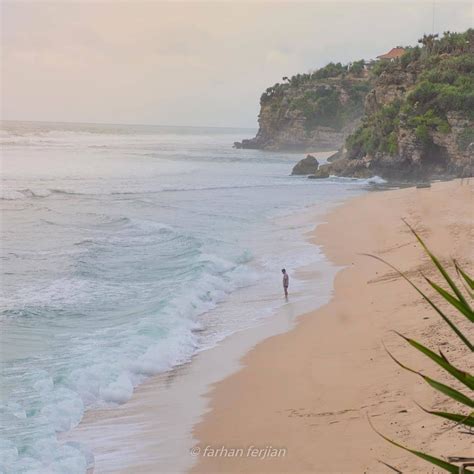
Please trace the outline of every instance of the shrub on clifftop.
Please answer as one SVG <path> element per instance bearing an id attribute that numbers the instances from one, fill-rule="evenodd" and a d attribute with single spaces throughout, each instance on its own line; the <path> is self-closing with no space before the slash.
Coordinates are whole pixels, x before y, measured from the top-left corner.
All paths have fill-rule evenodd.
<path id="1" fill-rule="evenodd" d="M 433 133 L 449 134 L 451 130 L 447 116 L 453 112 L 465 117 L 469 121 L 474 119 L 474 30 L 470 29 L 463 33 L 446 32 L 440 39 L 435 35 L 426 35 L 419 41 L 422 47 L 408 48 L 402 57 L 392 62 L 380 61 L 372 69 L 372 74 L 377 77 L 380 84 L 392 85 L 396 98 L 391 103 L 377 104 L 378 110 L 373 111 L 364 118 L 361 125 L 347 140 L 348 158 L 356 159 L 379 152 L 395 156 L 399 148 L 398 138 L 400 130 L 412 131 L 421 143 L 428 145 L 433 143 Z"/>

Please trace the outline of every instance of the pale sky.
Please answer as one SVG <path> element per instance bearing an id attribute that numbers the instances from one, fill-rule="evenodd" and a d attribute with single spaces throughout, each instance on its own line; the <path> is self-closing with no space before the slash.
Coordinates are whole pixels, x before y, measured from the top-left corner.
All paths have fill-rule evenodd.
<path id="1" fill-rule="evenodd" d="M 2 1 L 1 113 L 3 119 L 180 125 L 199 125 L 255 127 L 259 106 L 259 98 L 264 89 L 287 76 L 317 68 L 331 61 L 340 62 L 374 57 L 397 45 L 415 45 L 422 33 L 432 33 L 433 1 L 311 2 L 249 2 L 237 1 L 206 3 L 198 2 L 81 1 L 74 2 L 64 0 L 60 2 L 24 1 Z M 435 0 L 434 32 L 461 31 L 473 26 L 473 3 Z"/>

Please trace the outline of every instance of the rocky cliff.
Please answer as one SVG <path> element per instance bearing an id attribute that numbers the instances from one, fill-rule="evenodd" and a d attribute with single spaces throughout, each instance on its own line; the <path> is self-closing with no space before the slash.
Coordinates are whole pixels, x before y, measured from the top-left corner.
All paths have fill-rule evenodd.
<path id="1" fill-rule="evenodd" d="M 331 174 L 345 176 L 365 177 L 377 175 L 390 179 L 399 179 L 407 181 L 451 177 L 473 176 L 474 139 L 474 29 L 463 33 L 445 33 L 442 38 L 430 35 L 420 39 L 421 47 L 409 48 L 401 58 L 392 62 L 379 62 L 373 67 L 374 87 L 365 98 L 365 113 L 360 126 L 346 140 L 342 158 L 319 168 L 315 177 L 324 177 Z"/>
<path id="2" fill-rule="evenodd" d="M 363 113 L 365 96 L 370 89 L 370 77 L 364 66 L 363 62 L 359 61 L 349 66 L 331 64 L 310 74 L 299 74 L 290 78 L 283 78 L 283 82 L 267 89 L 262 95 L 260 101 L 259 130 L 255 138 L 234 143 L 237 148 L 251 148 L 273 150 L 290 150 L 307 151 L 337 149 L 343 144 L 347 136 L 355 130 Z"/>

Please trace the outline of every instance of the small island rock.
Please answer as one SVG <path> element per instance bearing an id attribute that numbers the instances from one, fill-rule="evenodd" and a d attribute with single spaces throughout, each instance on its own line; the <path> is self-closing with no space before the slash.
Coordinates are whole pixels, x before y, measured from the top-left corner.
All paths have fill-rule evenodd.
<path id="1" fill-rule="evenodd" d="M 294 175 L 310 175 L 315 174 L 319 167 L 319 163 L 315 157 L 309 154 L 305 158 L 299 161 L 294 167 L 291 174 Z"/>

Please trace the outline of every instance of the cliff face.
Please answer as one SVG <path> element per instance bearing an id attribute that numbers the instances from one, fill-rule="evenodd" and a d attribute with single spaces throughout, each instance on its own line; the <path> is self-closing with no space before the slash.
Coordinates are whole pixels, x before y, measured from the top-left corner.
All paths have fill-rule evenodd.
<path id="1" fill-rule="evenodd" d="M 330 174 L 345 176 L 365 177 L 377 175 L 390 179 L 413 180 L 473 176 L 474 139 L 474 29 L 461 34 L 447 33 L 440 39 L 431 36 L 422 38 L 423 47 L 410 48 L 402 58 L 394 62 L 377 64 L 373 72 L 376 77 L 373 89 L 368 94 L 365 101 L 365 113 L 360 126 L 347 138 L 342 159 L 317 170 L 321 177 Z"/>
<path id="2" fill-rule="evenodd" d="M 277 84 L 269 88 L 262 94 L 260 102 L 259 130 L 255 138 L 234 143 L 237 148 L 252 148 L 272 150 L 294 150 L 303 151 L 337 149 L 343 144 L 346 137 L 355 130 L 363 113 L 365 96 L 370 89 L 370 78 L 360 62 L 351 69 L 340 64 L 331 64 L 311 74 L 300 74 L 291 78 L 284 78 L 285 82 Z"/>

